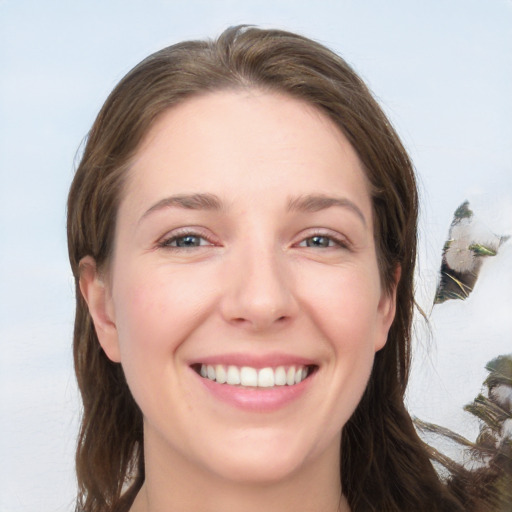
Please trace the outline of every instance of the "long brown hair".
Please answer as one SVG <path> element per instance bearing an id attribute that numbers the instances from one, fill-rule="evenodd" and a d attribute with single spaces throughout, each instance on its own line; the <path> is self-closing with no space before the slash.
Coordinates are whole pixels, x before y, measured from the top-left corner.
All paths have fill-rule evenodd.
<path id="1" fill-rule="evenodd" d="M 74 354 L 76 373 L 83 402 L 83 414 L 76 458 L 79 493 L 76 510 L 95 512 L 127 510 L 144 480 L 142 414 L 131 396 L 120 365 L 111 362 L 100 348 L 91 318 L 79 289 L 80 261 L 86 255 L 92 256 L 100 269 L 107 265 L 113 244 L 117 212 L 127 168 L 141 141 L 155 121 L 164 111 L 192 96 L 225 89 L 255 88 L 287 94 L 316 106 L 333 120 L 351 143 L 362 162 L 371 186 L 378 262 L 383 286 L 391 290 L 397 266 L 402 267 L 397 292 L 396 316 L 384 348 L 377 353 L 372 374 L 363 398 L 342 433 L 341 454 L 341 486 L 353 511 L 429 511 L 458 509 L 439 480 L 417 435 L 403 402 L 410 365 L 410 338 L 413 309 L 413 275 L 416 256 L 417 191 L 412 165 L 396 133 L 363 82 L 344 60 L 320 44 L 289 32 L 242 27 L 227 29 L 216 41 L 190 41 L 168 47 L 146 58 L 123 78 L 106 101 L 91 130 L 68 198 L 68 235 L 69 255 L 76 284 L 77 305 L 74 338 Z"/>

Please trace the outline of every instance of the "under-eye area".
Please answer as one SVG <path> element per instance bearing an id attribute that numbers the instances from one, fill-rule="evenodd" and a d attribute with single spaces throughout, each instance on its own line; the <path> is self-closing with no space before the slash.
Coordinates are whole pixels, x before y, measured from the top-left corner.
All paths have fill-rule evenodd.
<path id="1" fill-rule="evenodd" d="M 202 377 L 209 380 L 222 384 L 245 387 L 249 387 L 270 388 L 278 386 L 292 386 L 300 383 L 312 375 L 319 367 L 315 365 L 297 365 L 257 368 L 246 366 L 239 367 L 234 365 L 210 364 L 203 364 L 199 363 L 192 365 L 192 369 Z"/>

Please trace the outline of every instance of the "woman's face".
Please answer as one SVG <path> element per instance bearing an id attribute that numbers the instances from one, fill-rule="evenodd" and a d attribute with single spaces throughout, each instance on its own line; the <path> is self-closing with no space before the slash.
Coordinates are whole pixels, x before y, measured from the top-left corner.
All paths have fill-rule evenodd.
<path id="1" fill-rule="evenodd" d="M 130 388 L 143 413 L 146 456 L 187 466 L 238 481 L 273 481 L 315 464 L 337 465 L 341 430 L 360 400 L 370 374 L 375 352 L 384 345 L 394 313 L 394 298 L 381 289 L 374 242 L 371 201 L 361 163 L 345 137 L 325 115 L 295 98 L 254 91 L 212 93 L 188 100 L 164 114 L 149 132 L 131 167 L 118 214 L 115 247 L 107 280 L 84 277 L 82 287 L 88 300 L 102 346 L 112 360 L 121 362 Z"/>

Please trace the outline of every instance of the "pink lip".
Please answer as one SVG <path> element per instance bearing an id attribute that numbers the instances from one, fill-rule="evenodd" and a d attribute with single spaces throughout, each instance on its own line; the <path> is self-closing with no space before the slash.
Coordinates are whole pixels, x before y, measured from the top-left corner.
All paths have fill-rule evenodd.
<path id="1" fill-rule="evenodd" d="M 243 387 L 221 384 L 201 376 L 191 367 L 193 373 L 205 390 L 215 398 L 229 405 L 248 412 L 272 412 L 285 407 L 302 396 L 311 385 L 315 377 L 315 371 L 301 382 L 292 386 L 285 385 L 269 388 Z M 233 354 L 227 355 L 207 357 L 201 359 L 201 363 L 214 365 L 219 364 L 240 366 L 238 367 L 249 366 L 256 368 L 287 366 L 312 365 L 311 360 L 285 355 L 275 355 L 264 357 L 249 357 L 245 355 Z M 195 366 L 199 363 L 191 363 Z"/>
<path id="2" fill-rule="evenodd" d="M 227 366 L 232 365 L 240 367 L 247 366 L 259 369 L 267 367 L 275 368 L 279 366 L 307 366 L 316 364 L 313 360 L 292 355 L 279 353 L 262 355 L 254 355 L 246 354 L 230 353 L 221 355 L 209 356 L 189 362 L 190 365 L 199 364 L 214 365 L 221 364 Z"/>
<path id="3" fill-rule="evenodd" d="M 298 384 L 291 386 L 278 386 L 271 388 L 248 388 L 233 386 L 225 384 L 220 384 L 214 381 L 202 377 L 196 373 L 197 377 L 205 388 L 210 393 L 216 398 L 230 405 L 247 411 L 260 412 L 271 412 L 284 407 L 300 397 L 306 390 L 309 386 L 314 376 L 313 374 Z"/>

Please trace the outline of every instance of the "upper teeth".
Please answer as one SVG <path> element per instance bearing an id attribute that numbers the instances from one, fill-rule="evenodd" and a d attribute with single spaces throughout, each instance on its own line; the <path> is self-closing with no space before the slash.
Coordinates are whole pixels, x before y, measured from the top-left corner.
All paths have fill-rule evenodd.
<path id="1" fill-rule="evenodd" d="M 202 377 L 215 381 L 222 384 L 248 386 L 251 387 L 268 387 L 298 384 L 308 376 L 308 367 L 301 365 L 287 367 L 279 366 L 275 368 L 269 367 L 258 369 L 246 366 L 242 367 L 238 367 L 233 365 L 226 366 L 222 365 L 208 365 L 202 364 L 200 368 L 200 373 Z"/>

